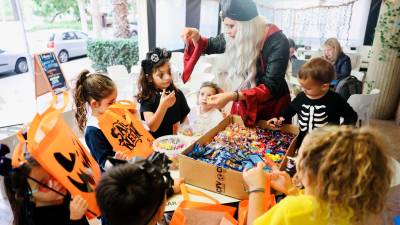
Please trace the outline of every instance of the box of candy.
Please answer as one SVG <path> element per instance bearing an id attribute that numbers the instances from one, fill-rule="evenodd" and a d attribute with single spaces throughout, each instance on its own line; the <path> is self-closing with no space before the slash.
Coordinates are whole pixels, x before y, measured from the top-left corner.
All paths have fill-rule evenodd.
<path id="1" fill-rule="evenodd" d="M 239 199 L 243 199 L 247 198 L 241 172 L 246 168 L 250 168 L 256 165 L 260 161 L 264 161 L 268 165 L 264 168 L 267 172 L 274 166 L 278 167 L 282 170 L 286 167 L 287 157 L 295 155 L 295 145 L 298 127 L 290 125 L 284 125 L 278 129 L 273 129 L 267 126 L 266 121 L 259 121 L 256 127 L 245 127 L 241 118 L 237 116 L 228 116 L 215 127 L 199 138 L 197 142 L 190 145 L 178 156 L 180 172 L 180 176 L 185 178 L 185 182 L 202 188 Z"/>

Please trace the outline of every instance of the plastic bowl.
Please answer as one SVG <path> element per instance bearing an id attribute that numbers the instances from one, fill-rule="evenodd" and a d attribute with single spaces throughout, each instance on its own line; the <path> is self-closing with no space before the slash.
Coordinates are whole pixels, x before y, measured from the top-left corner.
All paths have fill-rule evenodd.
<path id="1" fill-rule="evenodd" d="M 171 169 L 178 169 L 178 164 L 177 155 L 181 153 L 187 146 L 191 144 L 191 140 L 188 138 L 182 135 L 167 135 L 157 138 L 153 143 L 153 147 L 154 151 L 162 152 L 166 154 L 170 159 L 172 162 L 170 168 Z"/>

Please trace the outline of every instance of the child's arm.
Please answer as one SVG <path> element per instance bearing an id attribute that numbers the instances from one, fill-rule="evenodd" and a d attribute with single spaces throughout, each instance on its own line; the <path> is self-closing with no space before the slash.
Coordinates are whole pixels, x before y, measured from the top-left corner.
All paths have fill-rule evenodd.
<path id="1" fill-rule="evenodd" d="M 144 118 L 151 131 L 154 132 L 158 130 L 161 124 L 168 109 L 169 108 L 174 105 L 176 100 L 175 93 L 176 92 L 171 92 L 171 93 L 167 95 L 164 89 L 159 104 L 159 105 L 155 113 L 148 111 L 143 113 Z"/>
<path id="2" fill-rule="evenodd" d="M 265 204 L 264 199 L 264 189 L 266 181 L 266 175 L 263 169 L 265 165 L 264 163 L 258 163 L 256 167 L 249 170 L 245 170 L 243 173 L 244 180 L 248 187 L 249 195 L 249 202 L 248 211 L 247 224 L 252 225 L 254 220 L 260 216 L 264 213 Z"/>
<path id="3" fill-rule="evenodd" d="M 354 110 L 347 102 L 346 100 L 341 97 L 340 98 L 339 103 L 339 107 L 336 109 L 340 112 L 340 116 L 344 118 L 343 119 L 342 125 L 355 125 L 357 121 L 358 117 L 357 113 Z"/>
<path id="4" fill-rule="evenodd" d="M 295 111 L 296 105 L 300 103 L 301 93 L 300 94 L 296 96 L 296 98 L 291 101 L 288 106 L 281 111 L 279 119 L 281 117 L 285 118 L 283 119 L 291 121 L 291 119 L 296 113 L 296 109 Z"/>

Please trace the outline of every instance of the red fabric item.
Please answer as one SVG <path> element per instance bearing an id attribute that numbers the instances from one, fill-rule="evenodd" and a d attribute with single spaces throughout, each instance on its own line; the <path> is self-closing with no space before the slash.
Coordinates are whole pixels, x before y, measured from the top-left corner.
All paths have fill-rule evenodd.
<path id="1" fill-rule="evenodd" d="M 208 39 L 206 38 L 200 37 L 199 41 L 198 41 L 195 45 L 191 39 L 188 39 L 187 42 L 188 43 L 184 51 L 184 68 L 183 72 L 182 77 L 183 82 L 186 83 L 189 79 L 192 72 L 198 60 L 205 49 L 207 48 L 208 44 Z"/>
<path id="2" fill-rule="evenodd" d="M 286 107 L 287 107 L 291 100 L 290 95 L 288 94 L 277 99 L 273 99 L 268 88 L 263 84 L 261 84 L 256 87 L 246 90 L 241 91 L 247 100 L 232 103 L 231 114 L 240 115 L 244 122 L 246 126 L 253 126 L 257 120 L 267 120 L 274 117 L 278 116 L 281 111 Z"/>
<path id="3" fill-rule="evenodd" d="M 289 104 L 291 99 L 289 94 L 282 96 L 278 99 L 273 99 L 268 88 L 263 84 L 261 84 L 256 87 L 246 90 L 241 91 L 244 95 L 246 99 L 245 101 L 234 102 L 231 109 L 231 114 L 235 114 L 240 115 L 244 122 L 248 126 L 253 126 L 257 120 L 267 120 L 274 117 L 278 116 L 281 111 Z M 281 30 L 277 26 L 273 24 L 269 24 L 265 31 L 264 44 L 271 35 Z M 262 73 L 265 73 L 266 68 L 261 51 L 259 59 L 261 66 Z"/>

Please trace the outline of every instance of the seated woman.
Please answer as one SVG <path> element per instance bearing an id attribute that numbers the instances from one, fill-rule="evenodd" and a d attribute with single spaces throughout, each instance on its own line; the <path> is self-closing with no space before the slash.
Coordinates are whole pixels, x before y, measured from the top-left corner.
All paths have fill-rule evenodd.
<path id="1" fill-rule="evenodd" d="M 324 58 L 333 64 L 335 69 L 336 75 L 336 80 L 332 80 L 332 85 L 336 86 L 337 83 L 341 80 L 349 76 L 351 72 L 351 62 L 349 57 L 345 54 L 343 52 L 342 48 L 340 44 L 336 38 L 330 38 L 325 41 L 324 46 Z"/>

